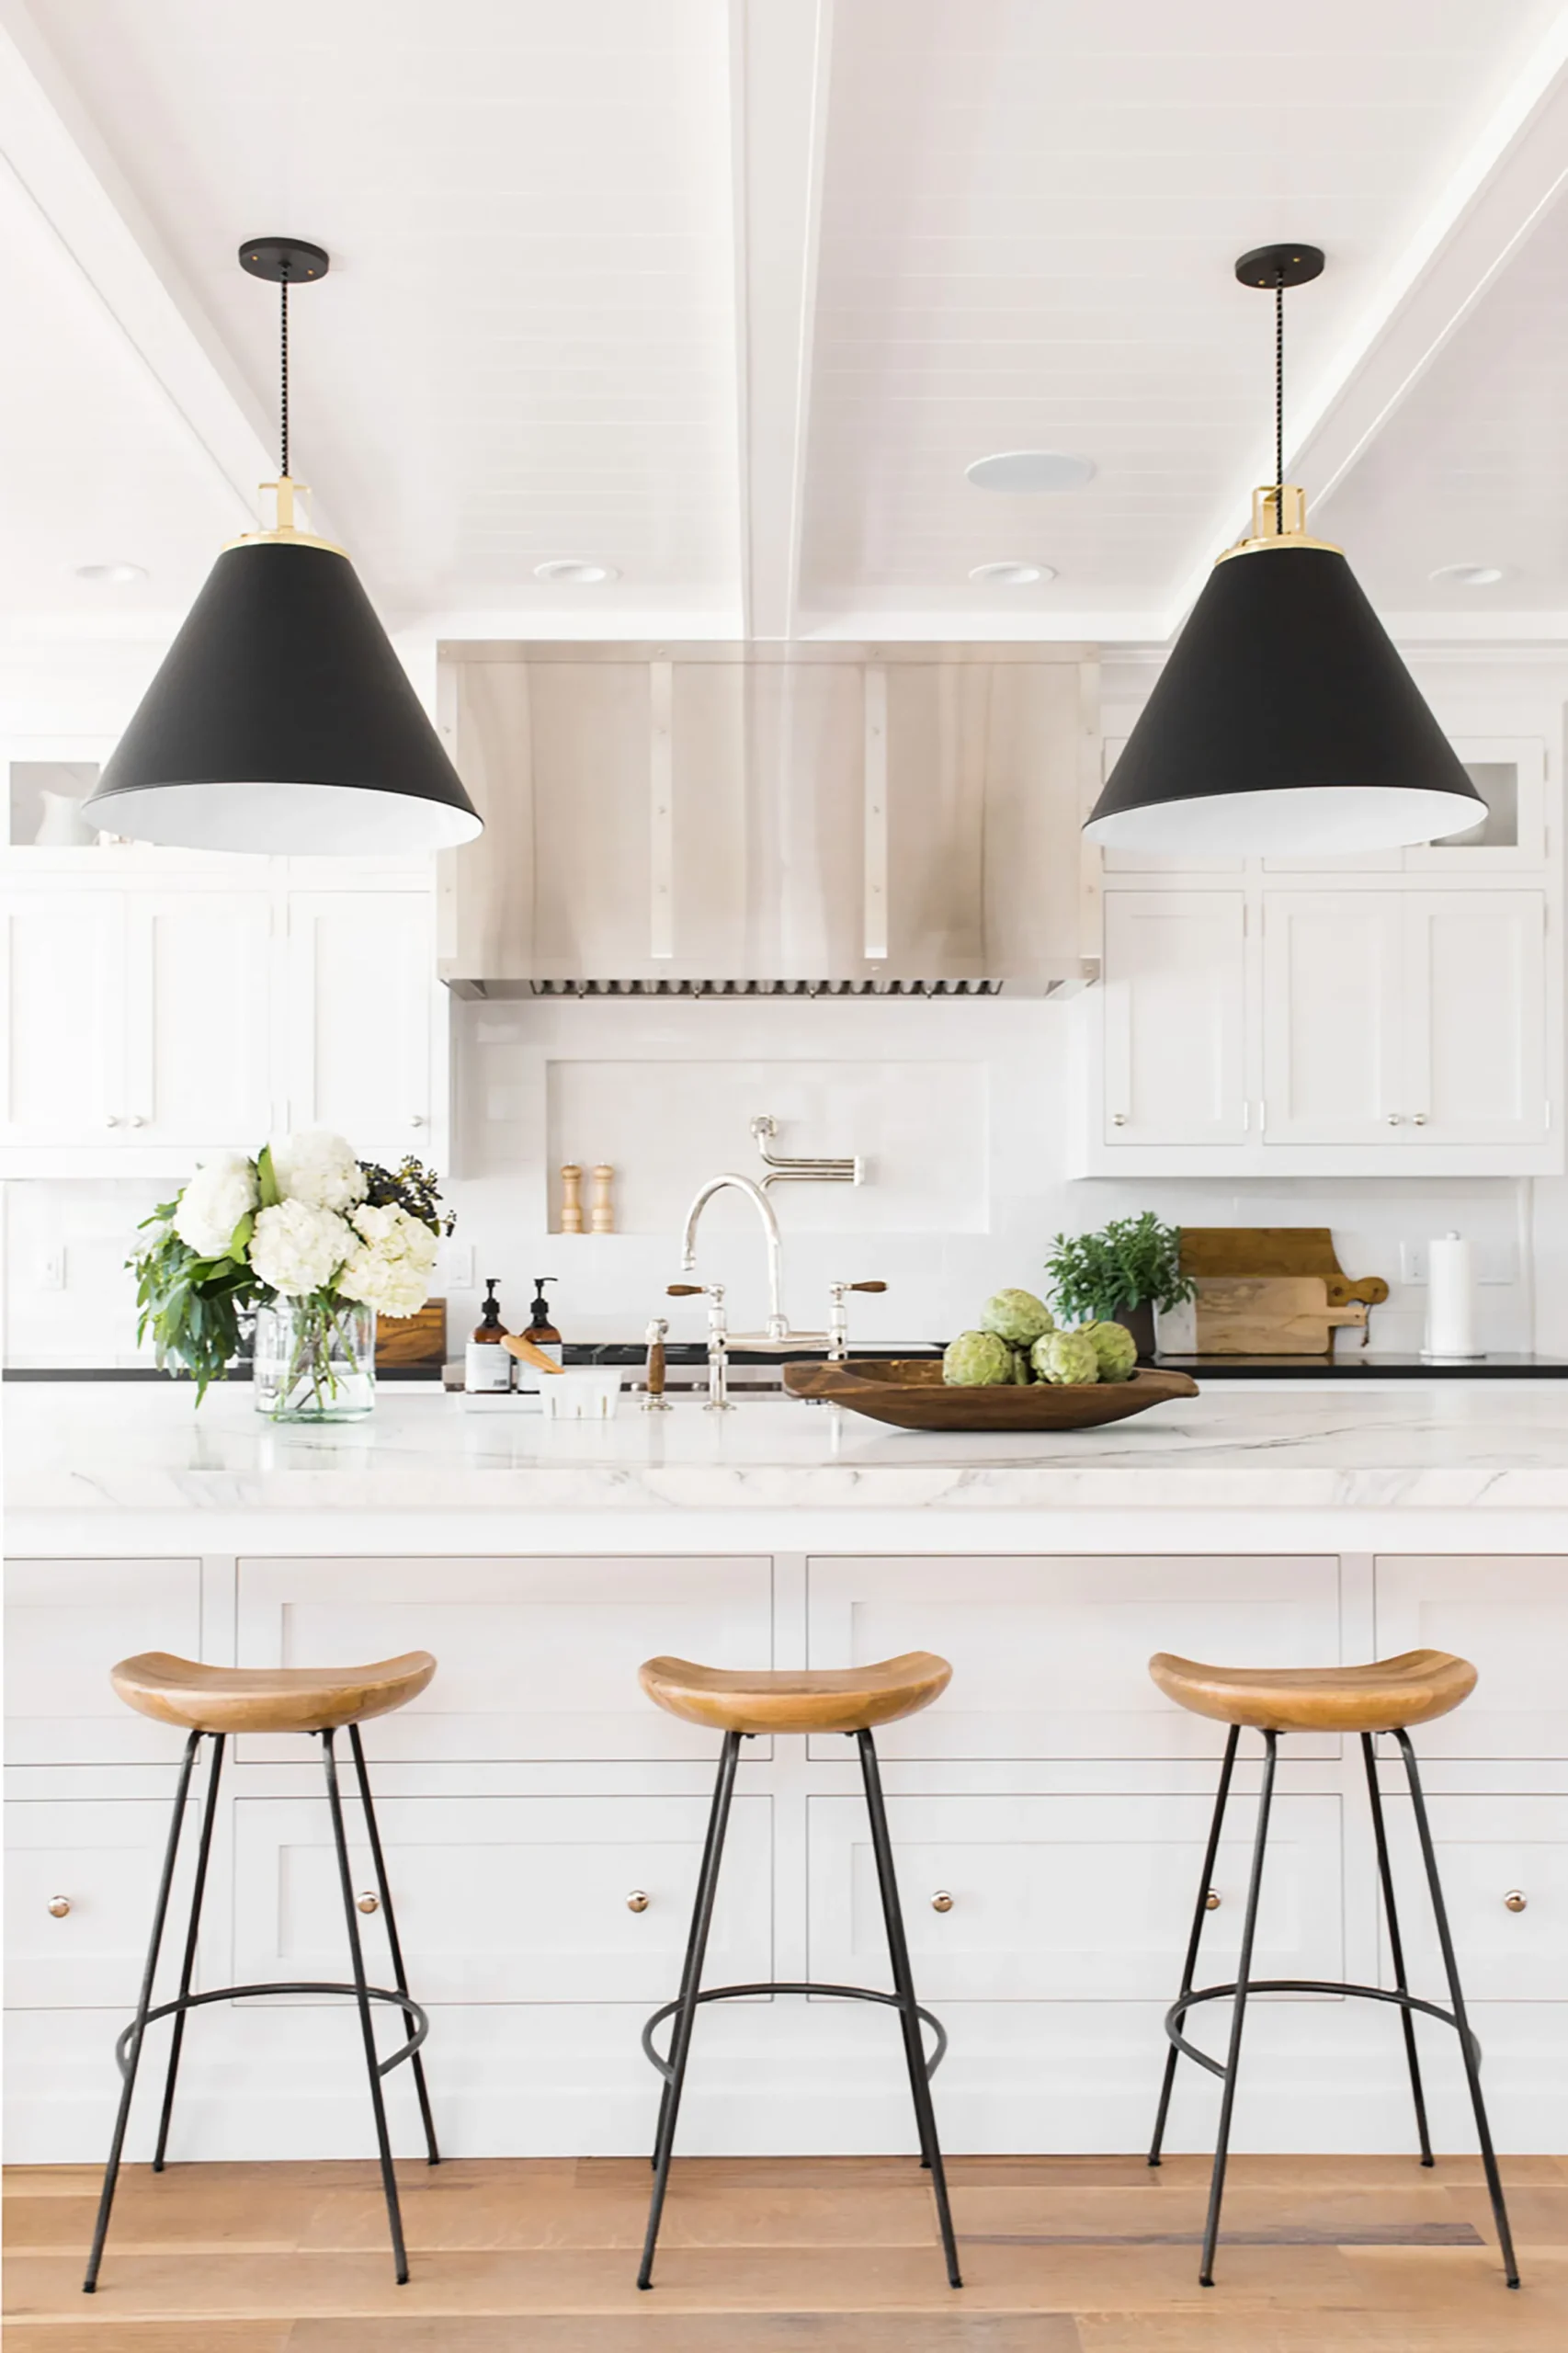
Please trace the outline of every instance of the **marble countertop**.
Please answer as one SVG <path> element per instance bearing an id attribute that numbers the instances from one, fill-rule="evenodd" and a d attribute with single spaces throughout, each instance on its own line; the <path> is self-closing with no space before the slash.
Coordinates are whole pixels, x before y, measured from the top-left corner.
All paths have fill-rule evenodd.
<path id="1" fill-rule="evenodd" d="M 797 1402 L 744 1404 L 721 1417 L 685 1399 L 665 1415 L 644 1415 L 629 1396 L 609 1424 L 558 1424 L 525 1413 L 469 1413 L 460 1399 L 408 1385 L 383 1391 L 369 1421 L 336 1427 L 272 1427 L 256 1415 L 249 1388 L 214 1389 L 198 1412 L 188 1388 L 91 1383 L 9 1384 L 4 1392 L 7 1513 L 31 1529 L 42 1515 L 320 1513 L 676 1514 L 690 1511 L 1212 1511 L 1568 1510 L 1568 1391 L 1557 1383 L 1450 1382 L 1338 1389 L 1226 1385 L 1105 1428 L 1071 1434 L 943 1436 L 896 1431 L 847 1413 Z"/>

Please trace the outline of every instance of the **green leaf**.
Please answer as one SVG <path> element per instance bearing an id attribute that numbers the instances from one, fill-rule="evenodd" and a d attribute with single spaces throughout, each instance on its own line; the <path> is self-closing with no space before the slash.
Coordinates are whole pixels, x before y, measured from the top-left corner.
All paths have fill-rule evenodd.
<path id="1" fill-rule="evenodd" d="M 237 1223 L 230 1239 L 229 1253 L 231 1260 L 244 1263 L 255 1223 L 255 1212 L 247 1211 Z"/>
<path id="2" fill-rule="evenodd" d="M 281 1198 L 276 1176 L 269 1145 L 264 1145 L 257 1156 L 256 1163 L 261 1207 L 265 1208 L 278 1205 Z"/>

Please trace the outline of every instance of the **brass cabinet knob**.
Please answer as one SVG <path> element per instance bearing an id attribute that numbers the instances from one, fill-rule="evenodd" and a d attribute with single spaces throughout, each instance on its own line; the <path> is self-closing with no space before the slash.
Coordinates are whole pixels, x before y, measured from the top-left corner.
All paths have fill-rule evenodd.
<path id="1" fill-rule="evenodd" d="M 1527 1907 L 1528 1898 L 1522 1891 L 1516 1889 L 1507 1893 L 1504 1899 L 1505 1906 L 1511 1912 L 1516 1914 L 1523 1912 Z"/>
<path id="2" fill-rule="evenodd" d="M 1222 1900 L 1219 1891 L 1210 1886 L 1207 1892 L 1205 1899 L 1205 1908 L 1212 1912 L 1221 1908 Z"/>
<path id="3" fill-rule="evenodd" d="M 641 1914 L 648 1909 L 651 1900 L 647 1893 L 639 1889 L 631 1892 L 626 1898 L 627 1908 L 635 1914 Z"/>
<path id="4" fill-rule="evenodd" d="M 931 1896 L 931 1907 L 937 1912 L 946 1914 L 953 1908 L 955 1900 L 951 1893 L 944 1890 L 939 1890 Z"/>
<path id="5" fill-rule="evenodd" d="M 362 1891 L 357 1898 L 357 1906 L 361 1914 L 369 1915 L 376 1913 L 379 1909 L 379 1900 L 377 1894 L 370 1891 Z"/>
<path id="6" fill-rule="evenodd" d="M 51 1915 L 57 1918 L 63 1918 L 71 1913 L 72 1906 L 70 1899 L 62 1894 L 56 1894 L 49 1900 L 47 1908 Z"/>

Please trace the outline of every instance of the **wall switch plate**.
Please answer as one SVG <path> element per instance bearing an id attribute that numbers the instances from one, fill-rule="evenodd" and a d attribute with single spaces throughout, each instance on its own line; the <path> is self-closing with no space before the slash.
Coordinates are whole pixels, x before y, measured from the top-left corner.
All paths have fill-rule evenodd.
<path id="1" fill-rule="evenodd" d="M 45 1250 L 39 1262 L 39 1288 L 47 1290 L 61 1290 L 66 1287 L 66 1255 L 64 1244 L 61 1244 Z"/>
<path id="2" fill-rule="evenodd" d="M 448 1241 L 446 1247 L 446 1279 L 453 1288 L 461 1290 L 472 1290 L 475 1287 L 474 1264 L 474 1249 L 472 1245 L 460 1245 Z"/>
<path id="3" fill-rule="evenodd" d="M 1427 1281 L 1427 1251 L 1425 1242 L 1402 1242 L 1400 1245 L 1400 1277 L 1402 1283 L 1414 1286 L 1425 1285 Z"/>

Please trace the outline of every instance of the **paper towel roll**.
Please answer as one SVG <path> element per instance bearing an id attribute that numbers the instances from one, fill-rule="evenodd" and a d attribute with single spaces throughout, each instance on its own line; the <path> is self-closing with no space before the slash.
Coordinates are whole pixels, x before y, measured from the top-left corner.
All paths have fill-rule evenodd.
<path id="1" fill-rule="evenodd" d="M 1475 1342 L 1474 1287 L 1470 1242 L 1452 1232 L 1428 1243 L 1428 1303 L 1424 1357 L 1437 1360 L 1474 1358 L 1482 1353 Z"/>

